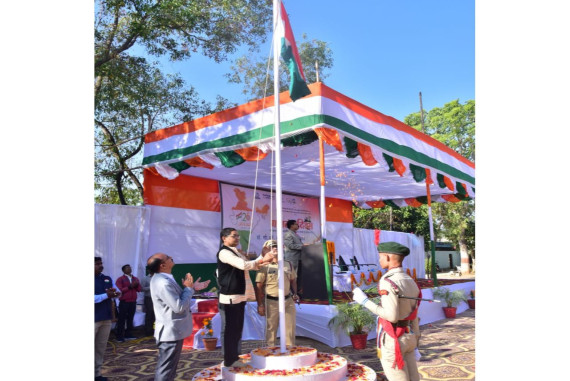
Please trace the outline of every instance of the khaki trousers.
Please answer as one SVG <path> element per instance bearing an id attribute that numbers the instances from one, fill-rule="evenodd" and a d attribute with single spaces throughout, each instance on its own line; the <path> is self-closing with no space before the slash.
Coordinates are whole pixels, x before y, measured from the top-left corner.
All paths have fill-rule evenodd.
<path id="1" fill-rule="evenodd" d="M 381 332 L 381 358 L 380 360 L 385 374 L 389 381 L 419 381 L 420 379 L 414 351 L 417 345 L 417 335 L 411 333 L 405 334 L 399 338 L 400 348 L 404 362 L 404 369 L 392 368 L 395 360 L 395 340 L 384 332 Z"/>
<path id="2" fill-rule="evenodd" d="M 266 341 L 268 346 L 275 346 L 277 336 L 277 332 L 279 328 L 279 311 L 278 300 L 266 299 Z M 295 340 L 296 314 L 295 303 L 291 297 L 285 300 L 285 301 L 286 341 L 286 345 L 293 346 L 295 345 Z"/>
<path id="3" fill-rule="evenodd" d="M 105 320 L 103 321 L 95 322 L 95 377 L 101 376 L 101 369 L 103 362 L 108 339 L 111 329 L 112 324 L 111 320 Z"/>

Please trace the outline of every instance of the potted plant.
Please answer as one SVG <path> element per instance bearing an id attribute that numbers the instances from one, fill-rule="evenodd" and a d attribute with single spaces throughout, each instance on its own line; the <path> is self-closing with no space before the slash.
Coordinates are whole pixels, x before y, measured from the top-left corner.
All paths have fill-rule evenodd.
<path id="1" fill-rule="evenodd" d="M 213 337 L 213 332 L 211 318 L 209 317 L 203 319 L 203 326 L 201 334 L 203 337 L 203 341 L 206 351 L 214 351 L 217 345 L 217 338 Z"/>
<path id="2" fill-rule="evenodd" d="M 336 331 L 341 328 L 346 334 L 350 336 L 352 344 L 354 349 L 365 349 L 369 331 L 375 327 L 376 319 L 374 315 L 368 310 L 357 303 L 345 303 L 341 304 L 336 304 L 338 314 L 329 320 L 328 327 Z"/>
<path id="3" fill-rule="evenodd" d="M 469 295 L 469 299 L 468 297 L 467 302 L 468 304 L 470 309 L 475 309 L 475 290 L 470 290 Z"/>
<path id="4" fill-rule="evenodd" d="M 456 314 L 456 306 L 462 301 L 466 301 L 466 295 L 462 290 L 450 291 L 450 289 L 446 287 L 437 287 L 433 289 L 433 297 L 438 300 L 446 302 L 446 307 L 442 307 L 446 318 L 455 318 Z"/>

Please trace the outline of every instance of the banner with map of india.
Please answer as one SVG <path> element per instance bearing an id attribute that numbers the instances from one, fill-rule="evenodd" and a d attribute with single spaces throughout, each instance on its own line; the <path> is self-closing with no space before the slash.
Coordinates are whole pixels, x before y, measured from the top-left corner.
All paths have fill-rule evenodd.
<path id="1" fill-rule="evenodd" d="M 269 239 L 276 239 L 276 224 L 275 194 L 268 191 L 256 190 L 254 195 L 254 189 L 246 187 L 220 183 L 222 222 L 222 228 L 233 227 L 240 233 L 240 244 L 239 248 L 250 253 L 260 254 L 264 242 Z M 282 213 L 283 221 L 278 225 L 282 227 L 283 232 L 287 231 L 286 221 L 291 219 L 298 221 L 299 227 L 297 233 L 304 243 L 314 243 L 321 240 L 320 234 L 321 230 L 320 222 L 319 199 L 282 193 Z"/>

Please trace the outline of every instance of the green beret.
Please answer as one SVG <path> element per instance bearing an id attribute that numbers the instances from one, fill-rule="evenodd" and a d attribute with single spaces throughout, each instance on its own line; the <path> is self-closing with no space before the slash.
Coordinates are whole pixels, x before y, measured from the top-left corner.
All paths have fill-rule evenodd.
<path id="1" fill-rule="evenodd" d="M 378 243 L 377 249 L 379 253 L 384 253 L 395 254 L 403 256 L 407 256 L 410 252 L 409 248 L 396 242 L 384 242 L 379 244 Z"/>

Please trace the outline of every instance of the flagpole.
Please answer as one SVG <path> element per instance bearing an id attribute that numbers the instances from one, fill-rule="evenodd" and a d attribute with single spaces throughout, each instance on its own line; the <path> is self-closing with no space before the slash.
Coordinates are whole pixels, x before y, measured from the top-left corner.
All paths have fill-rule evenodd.
<path id="1" fill-rule="evenodd" d="M 278 294 L 280 341 L 280 347 L 281 353 L 286 352 L 285 296 L 284 293 L 284 264 L 283 241 L 282 193 L 281 170 L 280 125 L 279 79 L 280 48 L 279 34 L 275 31 L 281 7 L 280 0 L 273 0 L 273 33 L 274 89 L 274 130 L 275 134 L 274 141 L 276 172 L 275 170 L 276 182 L 276 228 L 278 248 Z"/>
<path id="2" fill-rule="evenodd" d="M 430 235 L 431 270 L 432 277 L 435 287 L 439 286 L 438 285 L 437 274 L 436 270 L 435 257 L 435 241 L 433 223 L 432 210 L 431 206 L 430 177 L 430 173 L 426 167 L 426 189 L 428 205 L 428 215 Z M 421 116 L 421 124 L 422 132 L 425 133 L 424 123 L 423 118 L 424 113 L 423 112 L 422 96 L 421 92 L 419 93 Z"/>
<path id="3" fill-rule="evenodd" d="M 326 183 L 325 178 L 324 140 L 319 136 L 319 147 L 320 169 L 320 198 L 321 230 L 321 238 L 324 261 L 324 266 L 328 300 L 330 305 L 333 305 L 332 294 L 332 290 L 330 270 L 330 265 L 328 257 L 328 252 L 326 234 L 326 222 L 325 187 Z"/>

